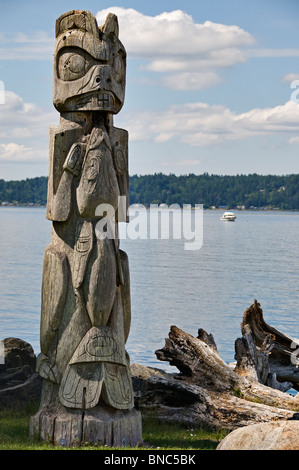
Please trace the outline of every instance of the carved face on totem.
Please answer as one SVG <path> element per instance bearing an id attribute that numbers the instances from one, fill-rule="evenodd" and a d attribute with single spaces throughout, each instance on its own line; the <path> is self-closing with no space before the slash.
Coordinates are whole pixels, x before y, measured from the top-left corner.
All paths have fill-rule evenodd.
<path id="1" fill-rule="evenodd" d="M 126 52 L 118 37 L 118 24 L 116 15 L 109 14 L 104 25 L 99 29 L 95 18 L 91 13 L 84 11 L 71 11 L 61 16 L 56 23 L 56 43 L 54 55 L 54 68 L 53 101 L 55 107 L 60 112 L 99 111 L 115 114 L 119 112 L 124 102 L 126 63 Z"/>

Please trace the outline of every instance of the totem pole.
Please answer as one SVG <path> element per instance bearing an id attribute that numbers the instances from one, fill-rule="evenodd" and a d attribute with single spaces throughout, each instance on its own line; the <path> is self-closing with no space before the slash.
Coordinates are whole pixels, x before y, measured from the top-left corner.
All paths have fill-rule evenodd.
<path id="1" fill-rule="evenodd" d="M 118 222 L 126 220 L 128 201 L 128 132 L 113 126 L 113 115 L 119 112 L 124 102 L 126 61 L 126 52 L 118 37 L 118 21 L 115 15 L 109 14 L 104 25 L 99 28 L 94 16 L 88 11 L 70 11 L 57 19 L 54 64 L 53 102 L 60 115 L 60 126 L 50 128 L 49 171 L 47 218 L 52 221 L 51 244 L 45 249 L 43 271 L 40 339 L 41 351 L 37 359 L 37 368 L 44 381 L 39 412 L 31 418 L 30 434 L 68 446 L 82 442 L 91 442 L 116 446 L 137 446 L 142 440 L 140 413 L 135 409 L 128 354 L 125 349 L 131 321 L 129 268 L 127 255 L 119 247 Z M 108 208 L 113 208 L 113 216 L 106 222 Z M 107 224 L 115 236 L 108 236 Z M 125 200 L 127 205 L 118 203 Z M 97 230 L 100 224 L 103 230 Z"/>

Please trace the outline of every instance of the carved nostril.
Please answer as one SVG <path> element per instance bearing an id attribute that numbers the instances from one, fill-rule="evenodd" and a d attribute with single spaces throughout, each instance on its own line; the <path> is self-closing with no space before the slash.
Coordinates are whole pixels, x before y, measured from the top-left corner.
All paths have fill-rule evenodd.
<path id="1" fill-rule="evenodd" d="M 109 76 L 106 81 L 108 81 L 106 82 L 110 84 L 112 80 L 111 79 Z"/>
<path id="2" fill-rule="evenodd" d="M 96 81 L 95 79 L 96 83 L 100 83 L 101 81 L 100 77 L 98 77 L 100 76 L 96 77 Z"/>

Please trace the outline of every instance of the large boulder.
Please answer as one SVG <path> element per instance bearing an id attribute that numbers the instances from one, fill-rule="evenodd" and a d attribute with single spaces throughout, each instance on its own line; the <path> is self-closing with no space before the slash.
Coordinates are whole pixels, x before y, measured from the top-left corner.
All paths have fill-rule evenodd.
<path id="1" fill-rule="evenodd" d="M 25 341 L 18 338 L 7 338 L 3 340 L 4 350 L 4 363 L 0 365 L 0 409 L 11 408 L 22 408 L 29 402 L 35 402 L 39 401 L 41 393 L 41 377 L 36 372 L 36 358 L 32 346 Z"/>
<path id="2" fill-rule="evenodd" d="M 255 424 L 236 429 L 226 436 L 217 447 L 217 450 L 299 450 L 299 421 L 295 420 L 288 420 L 284 421 L 278 421 Z"/>

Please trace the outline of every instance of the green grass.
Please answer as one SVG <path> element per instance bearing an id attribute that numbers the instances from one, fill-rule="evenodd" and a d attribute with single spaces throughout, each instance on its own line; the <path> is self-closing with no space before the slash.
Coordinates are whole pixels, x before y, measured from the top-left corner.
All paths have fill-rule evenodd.
<path id="1" fill-rule="evenodd" d="M 221 430 L 213 432 L 203 428 L 195 427 L 188 427 L 178 424 L 162 423 L 157 420 L 144 418 L 143 423 L 143 437 L 144 441 L 152 445 L 161 449 L 209 450 L 215 450 L 220 440 L 224 438 L 227 432 Z"/>
<path id="2" fill-rule="evenodd" d="M 143 434 L 144 446 L 138 450 L 151 448 L 165 450 L 175 449 L 198 450 L 215 450 L 220 440 L 226 436 L 226 431 L 213 432 L 200 428 L 190 428 L 177 424 L 165 424 L 154 418 L 143 418 Z M 29 420 L 36 410 L 28 406 L 26 410 L 20 411 L 8 410 L 4 411 L 0 411 L 0 450 L 66 450 L 66 448 L 34 439 L 29 437 Z M 71 450 L 108 450 L 108 446 L 84 445 L 69 449 Z"/>

